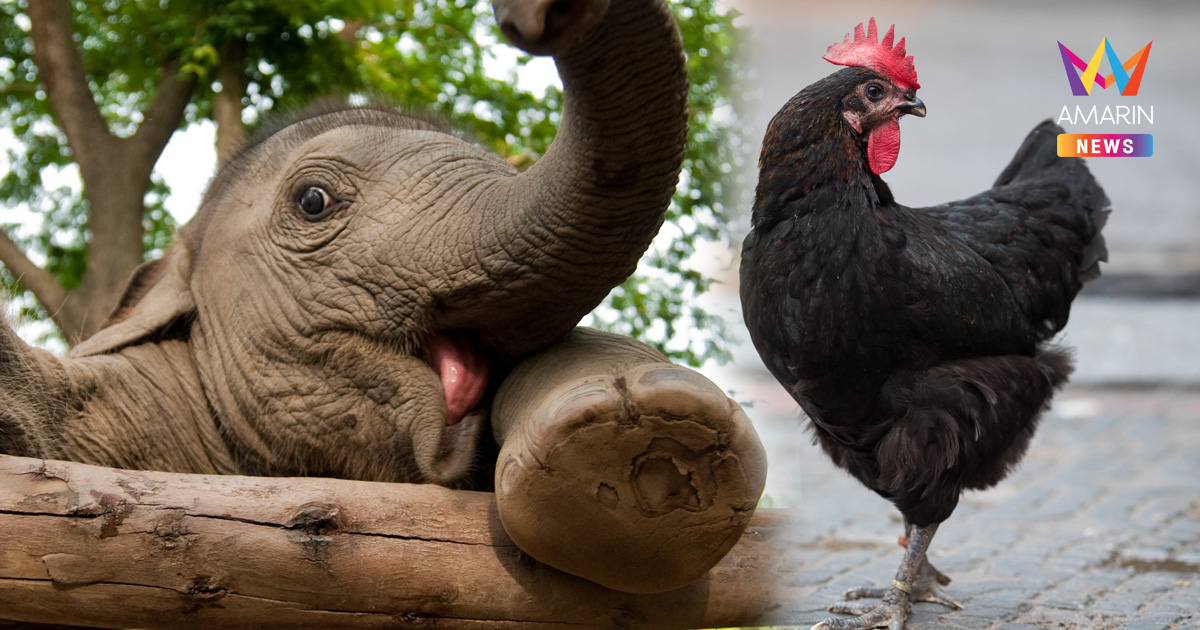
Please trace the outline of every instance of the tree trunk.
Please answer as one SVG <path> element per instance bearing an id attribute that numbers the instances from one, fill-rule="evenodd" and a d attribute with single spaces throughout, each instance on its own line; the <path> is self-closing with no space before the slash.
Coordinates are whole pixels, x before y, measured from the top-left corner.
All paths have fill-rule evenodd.
<path id="1" fill-rule="evenodd" d="M 330 627 L 509 628 L 696 628 L 777 623 L 770 613 L 781 608 L 781 558 L 793 520 L 782 510 L 759 510 L 743 538 L 709 574 L 684 588 L 656 595 L 622 594 L 542 565 L 520 552 L 503 531 L 492 494 L 449 490 L 435 486 L 310 479 L 191 475 L 110 469 L 74 463 L 0 456 L 0 619 L 53 624 L 151 628 L 253 627 L 258 628 Z"/>
<path id="2" fill-rule="evenodd" d="M 6 238 L 0 240 L 0 261 L 9 267 L 51 315 L 70 345 L 93 334 L 114 306 L 130 274 L 142 261 L 144 198 L 155 163 L 181 121 L 195 85 L 192 80 L 179 77 L 177 62 L 164 62 L 158 91 L 143 113 L 143 120 L 134 135 L 122 139 L 111 134 L 88 85 L 84 61 L 73 38 L 75 29 L 69 0 L 41 0 L 29 4 L 30 35 L 34 45 L 33 56 L 55 119 L 63 131 L 80 170 L 84 196 L 89 203 L 88 228 L 91 234 L 87 271 L 79 288 L 66 294 L 46 271 L 21 269 L 29 260 Z"/>
<path id="3" fill-rule="evenodd" d="M 121 145 L 116 145 L 106 152 L 109 164 L 102 168 L 98 166 L 84 167 L 84 160 L 80 160 L 81 175 L 84 183 L 84 196 L 89 202 L 87 225 L 91 236 L 89 247 L 87 270 L 79 287 L 68 295 L 63 307 L 60 329 L 68 343 L 72 345 L 90 336 L 96 331 L 115 307 L 128 279 L 143 259 L 142 244 L 143 232 L 144 196 L 149 184 L 149 176 L 141 177 L 132 170 Z"/>
<path id="4" fill-rule="evenodd" d="M 245 42 L 238 40 L 231 40 L 222 47 L 220 54 L 220 60 L 216 78 L 221 85 L 221 91 L 214 95 L 214 108 L 213 119 L 216 125 L 216 146 L 218 166 L 225 164 L 242 149 L 246 141 L 246 129 L 242 119 L 243 102 L 246 80 L 244 73 Z"/>

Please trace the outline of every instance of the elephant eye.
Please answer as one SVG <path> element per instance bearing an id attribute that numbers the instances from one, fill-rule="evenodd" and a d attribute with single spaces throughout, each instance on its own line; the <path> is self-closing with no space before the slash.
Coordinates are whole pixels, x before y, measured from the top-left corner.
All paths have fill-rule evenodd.
<path id="1" fill-rule="evenodd" d="M 297 206 L 306 218 L 313 219 L 323 218 L 331 209 L 337 206 L 340 202 L 321 187 L 311 186 L 302 191 L 297 200 Z"/>

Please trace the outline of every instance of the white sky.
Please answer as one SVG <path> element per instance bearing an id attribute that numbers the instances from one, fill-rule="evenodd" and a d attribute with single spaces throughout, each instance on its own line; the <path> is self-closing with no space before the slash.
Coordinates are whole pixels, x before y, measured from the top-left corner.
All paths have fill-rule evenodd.
<path id="1" fill-rule="evenodd" d="M 179 224 L 186 222 L 195 212 L 202 196 L 215 171 L 216 159 L 215 144 L 215 125 L 207 121 L 178 132 L 172 137 L 156 166 L 155 172 L 166 181 L 172 192 L 165 203 L 167 209 Z"/>

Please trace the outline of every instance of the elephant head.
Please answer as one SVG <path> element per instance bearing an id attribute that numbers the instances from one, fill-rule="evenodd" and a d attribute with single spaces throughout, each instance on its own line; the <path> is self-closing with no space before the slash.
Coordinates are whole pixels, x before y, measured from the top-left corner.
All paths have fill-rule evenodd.
<path id="1" fill-rule="evenodd" d="M 389 481 L 431 481 L 455 486 L 470 476 L 489 397 L 511 361 L 560 339 L 616 285 L 628 277 L 660 226 L 681 166 L 686 126 L 686 87 L 681 45 L 671 16 L 661 0 L 606 0 L 495 0 L 502 32 L 532 53 L 553 54 L 564 84 L 565 102 L 559 133 L 545 156 L 523 173 L 435 122 L 373 107 L 310 111 L 263 138 L 220 169 L 194 218 L 183 227 L 165 256 L 140 268 L 107 326 L 74 348 L 64 364 L 78 391 L 101 398 L 107 382 L 133 377 L 112 375 L 121 358 L 140 351 L 138 370 L 194 373 L 197 386 L 162 387 L 160 411 L 143 413 L 148 424 L 168 420 L 149 416 L 185 411 L 209 437 L 185 448 L 228 449 L 207 459 L 233 462 L 237 472 L 276 475 L 326 475 Z M 69 457 L 102 463 L 113 444 L 92 447 L 77 440 Z M 63 429 L 71 435 L 97 430 L 83 424 Z"/>

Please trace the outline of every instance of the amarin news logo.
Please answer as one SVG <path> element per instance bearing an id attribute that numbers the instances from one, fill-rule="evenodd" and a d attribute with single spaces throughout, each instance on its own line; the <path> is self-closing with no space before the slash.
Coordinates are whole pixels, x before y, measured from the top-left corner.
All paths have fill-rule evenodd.
<path id="1" fill-rule="evenodd" d="M 1109 40 L 1105 36 L 1087 64 L 1059 41 L 1058 45 L 1072 92 L 1076 96 L 1088 96 L 1096 84 L 1103 90 L 1116 83 L 1122 96 L 1137 96 L 1151 47 L 1152 41 L 1122 64 Z M 1057 136 L 1057 152 L 1060 157 L 1148 157 L 1153 155 L 1153 138 L 1151 134 L 1064 134 Z M 1074 114 L 1069 105 L 1064 105 L 1058 123 L 1081 124 L 1153 124 L 1153 105 L 1147 111 L 1139 105 L 1127 105 L 1105 106 L 1101 113 L 1094 104 L 1088 111 L 1076 104 Z M 1108 61 L 1112 74 L 1105 76 L 1100 75 L 1100 63 L 1105 57 Z"/>
<path id="2" fill-rule="evenodd" d="M 1122 64 L 1109 40 L 1105 37 L 1097 48 L 1090 61 L 1085 64 L 1082 59 L 1059 42 L 1058 44 L 1073 95 L 1078 96 L 1090 95 L 1093 85 L 1099 85 L 1102 89 L 1106 89 L 1115 82 L 1123 96 L 1136 96 L 1138 91 L 1153 40 Z M 1102 57 L 1107 57 L 1112 73 L 1106 77 L 1099 74 L 1099 68 Z M 1084 73 L 1079 74 L 1073 67 Z"/>

